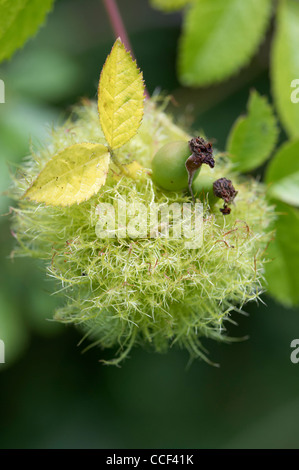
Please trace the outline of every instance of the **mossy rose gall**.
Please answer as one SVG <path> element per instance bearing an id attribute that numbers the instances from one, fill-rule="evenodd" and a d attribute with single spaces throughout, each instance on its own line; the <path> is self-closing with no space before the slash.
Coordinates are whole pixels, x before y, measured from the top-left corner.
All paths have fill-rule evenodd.
<path id="1" fill-rule="evenodd" d="M 225 218 L 218 210 L 211 212 L 208 202 L 204 198 L 204 217 L 203 246 L 194 250 L 186 250 L 184 239 L 173 240 L 162 237 L 138 240 L 113 238 L 105 240 L 97 238 L 95 231 L 98 218 L 96 208 L 99 202 L 112 202 L 120 195 L 129 202 L 136 201 L 149 205 L 151 201 L 162 202 L 190 202 L 190 195 L 183 191 L 164 191 L 153 183 L 150 175 L 151 161 L 157 150 L 167 143 L 188 137 L 151 101 L 146 103 L 144 118 L 138 134 L 118 152 L 118 160 L 124 164 L 128 163 L 132 155 L 143 167 L 136 179 L 121 174 L 117 167 L 111 167 L 105 184 L 100 191 L 86 202 L 66 208 L 48 206 L 21 199 L 13 215 L 13 227 L 18 244 L 18 253 L 39 257 L 45 260 L 48 274 L 62 283 L 66 294 L 65 304 L 55 314 L 55 320 L 76 325 L 96 344 L 103 347 L 120 346 L 119 359 L 136 343 L 145 345 L 158 351 L 164 351 L 173 344 L 186 348 L 193 357 L 202 356 L 201 340 L 204 336 L 225 340 L 225 324 L 236 307 L 238 311 L 245 303 L 258 297 L 264 289 L 263 264 L 267 258 L 265 249 L 271 236 L 268 230 L 273 217 L 273 209 L 266 203 L 264 187 L 255 181 L 233 176 L 239 191 L 233 212 Z M 104 142 L 104 136 L 99 128 L 96 106 L 89 104 L 77 109 L 77 118 L 52 132 L 51 142 L 28 159 L 16 181 L 15 196 L 21 196 L 50 158 L 60 150 L 77 142 L 88 141 Z M 230 172 L 229 162 L 215 154 L 216 165 L 212 175 L 215 180 Z"/>
<path id="2" fill-rule="evenodd" d="M 271 237 L 270 228 L 274 215 L 273 208 L 267 204 L 263 185 L 232 172 L 229 160 L 222 156 L 200 137 L 192 138 L 175 124 L 163 111 L 156 99 L 145 102 L 142 122 L 143 100 L 140 76 L 120 43 L 116 43 L 102 73 L 98 109 L 94 103 L 86 102 L 76 109 L 75 116 L 52 132 L 49 142 L 28 157 L 15 179 L 14 196 L 18 202 L 13 214 L 13 229 L 18 245 L 16 252 L 41 258 L 45 261 L 47 273 L 61 284 L 66 295 L 64 304 L 56 312 L 54 317 L 57 321 L 75 324 L 93 344 L 103 347 L 119 347 L 118 356 L 110 363 L 118 364 L 128 353 L 134 344 L 140 344 L 161 352 L 174 345 L 186 348 L 192 357 L 206 357 L 201 346 L 202 337 L 225 339 L 225 324 L 234 310 L 240 311 L 246 302 L 258 298 L 264 289 L 264 264 L 267 259 L 266 248 Z M 99 238 L 96 232 L 99 203 L 106 203 L 113 207 L 120 198 L 133 205 L 147 207 L 153 204 L 189 204 L 193 212 L 192 195 L 189 191 L 194 176 L 194 202 L 203 203 L 203 237 L 201 245 L 194 243 L 194 248 L 186 248 L 185 239 L 166 237 L 164 228 L 158 224 L 155 238 L 149 233 L 141 238 L 117 237 L 117 227 L 113 238 Z M 223 198 L 214 201 L 212 205 L 197 189 L 201 172 L 196 176 L 203 163 L 212 172 L 213 182 L 218 181 L 214 195 Z M 136 89 L 123 83 L 119 89 L 130 89 L 133 97 L 131 101 L 126 94 L 115 92 L 114 107 L 104 104 L 110 82 L 106 80 L 108 72 L 115 75 L 115 80 L 127 79 L 131 74 L 130 83 L 139 84 Z M 220 210 L 223 203 L 235 203 L 231 213 L 224 216 Z M 131 129 L 125 127 L 123 111 L 134 116 Z M 121 69 L 126 61 L 130 74 Z M 51 203 L 47 204 L 48 190 L 51 194 Z M 170 217 L 168 223 L 170 229 L 174 220 Z M 98 110 L 103 128 L 99 127 Z M 164 149 L 174 149 L 168 155 Z M 59 196 L 58 202 L 53 196 L 53 192 Z M 115 60 L 120 54 L 124 61 Z M 42 177 L 44 182 L 43 188 L 39 183 Z M 114 91 L 109 90 L 109 101 Z M 91 177 L 92 188 L 87 184 Z M 233 182 L 234 191 L 228 180 Z"/>

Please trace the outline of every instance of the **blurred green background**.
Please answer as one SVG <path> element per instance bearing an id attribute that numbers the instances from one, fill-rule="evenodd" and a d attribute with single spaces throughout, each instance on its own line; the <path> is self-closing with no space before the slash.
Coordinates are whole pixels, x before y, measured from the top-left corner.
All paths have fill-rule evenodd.
<path id="1" fill-rule="evenodd" d="M 12 259 L 14 240 L 10 231 L 9 217 L 3 216 L 1 220 L 1 245 L 0 338 L 6 338 L 6 364 L 0 364 L 0 448 L 282 448 L 299 448 L 299 366 L 290 361 L 290 342 L 299 336 L 299 311 L 284 308 L 265 295 L 264 304 L 247 305 L 248 316 L 232 315 L 238 326 L 229 326 L 229 334 L 238 338 L 249 334 L 249 340 L 228 344 L 219 344 L 210 340 L 202 341 L 210 352 L 211 359 L 221 364 L 220 369 L 214 368 L 201 361 L 196 361 L 188 368 L 188 353 L 173 349 L 166 355 L 153 354 L 135 347 L 121 368 L 103 366 L 98 360 L 112 357 L 114 352 L 93 349 L 82 355 L 83 346 L 78 346 L 81 336 L 75 329 L 56 324 L 50 320 L 56 305 L 64 299 L 49 295 L 53 290 L 52 282 L 46 277 L 41 263 L 25 258 Z M 95 100 L 99 73 L 114 40 L 101 0 L 58 0 L 45 25 L 10 61 L 0 66 L 0 77 L 6 84 L 6 103 L 0 105 L 0 191 L 5 191 L 10 183 L 8 162 L 11 167 L 29 153 L 30 146 L 44 140 L 52 125 L 63 121 L 74 104 L 84 96 Z M 181 14 L 162 14 L 150 8 L 146 0 L 119 0 L 119 5 L 140 67 L 150 94 L 157 88 L 172 94 L 179 106 L 171 105 L 169 110 L 177 115 L 178 120 L 204 130 L 220 149 L 224 148 L 228 133 L 235 119 L 245 111 L 250 89 L 255 88 L 261 93 L 269 95 L 268 62 L 269 37 L 265 40 L 258 54 L 240 74 L 221 85 L 202 90 L 181 88 L 176 77 L 175 61 L 177 39 L 180 33 Z M 1 214 L 8 212 L 11 201 L 2 195 L 0 204 Z"/>

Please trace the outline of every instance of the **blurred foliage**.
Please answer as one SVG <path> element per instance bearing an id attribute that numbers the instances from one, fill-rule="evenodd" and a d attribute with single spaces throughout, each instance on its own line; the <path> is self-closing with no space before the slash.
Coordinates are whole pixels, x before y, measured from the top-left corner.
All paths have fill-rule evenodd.
<path id="1" fill-rule="evenodd" d="M 33 35 L 44 20 L 46 15 L 51 8 L 54 0 L 43 0 L 43 3 L 39 0 L 14 0 L 14 2 L 4 0 L 0 0 L 0 9 L 1 13 L 0 26 L 0 61 L 10 58 L 13 53 L 24 44 L 27 39 Z"/>
<path id="2" fill-rule="evenodd" d="M 299 210 L 282 203 L 277 203 L 278 219 L 275 226 L 276 230 L 275 239 L 269 246 L 269 255 L 272 260 L 267 266 L 266 273 L 267 280 L 269 281 L 269 292 L 279 301 L 286 305 L 297 305 L 299 301 L 299 283 L 298 268 L 299 246 L 298 242 L 299 238 Z"/>
<path id="3" fill-rule="evenodd" d="M 273 110 L 265 98 L 260 96 L 256 91 L 253 91 L 250 96 L 248 104 L 248 112 L 246 117 L 242 116 L 235 123 L 228 138 L 227 149 L 231 159 L 235 163 L 234 167 L 239 171 L 243 172 L 247 172 L 261 166 L 269 157 L 274 149 L 278 138 L 278 129 L 276 119 L 274 115 Z"/>
<path id="4" fill-rule="evenodd" d="M 298 189 L 299 181 L 299 161 L 298 157 L 299 153 L 299 141 L 292 141 L 283 144 L 278 150 L 267 169 L 266 177 L 266 181 L 268 184 L 268 190 L 269 194 L 285 202 L 295 206 L 299 206 L 299 193 Z"/>
<path id="5" fill-rule="evenodd" d="M 290 96 L 291 84 L 294 79 L 298 79 L 299 75 L 299 62 L 298 55 L 299 33 L 299 2 L 296 0 L 279 0 L 277 12 L 277 22 L 276 33 L 273 40 L 272 61 L 272 65 L 270 71 L 274 97 L 278 113 L 287 132 L 291 138 L 299 138 L 299 107 L 291 101 Z"/>
<path id="6" fill-rule="evenodd" d="M 178 73 L 182 84 L 192 86 L 205 86 L 228 78 L 242 67 L 248 63 L 264 36 L 271 17 L 272 0 L 228 0 L 192 0 L 190 8 L 186 9 L 182 33 L 179 44 L 178 53 Z"/>
<path id="7" fill-rule="evenodd" d="M 249 318 L 235 314 L 232 319 L 240 325 L 229 327 L 230 336 L 250 335 L 250 340 L 229 345 L 204 342 L 210 352 L 211 359 L 221 363 L 219 370 L 200 362 L 193 363 L 186 371 L 187 354 L 176 350 L 165 356 L 134 349 L 129 360 L 120 369 L 103 367 L 97 361 L 112 355 L 95 348 L 80 356 L 83 346 L 74 349 L 81 337 L 75 330 L 67 329 L 48 320 L 60 298 L 48 295 L 56 288 L 50 279 L 46 279 L 39 263 L 26 259 L 10 259 L 15 244 L 10 232 L 8 217 L 1 217 L 1 252 L 0 338 L 5 339 L 7 363 L 0 365 L 0 385 L 1 413 L 0 448 L 66 448 L 87 447 L 188 448 L 243 447 L 298 448 L 299 422 L 298 394 L 299 390 L 298 366 L 290 362 L 290 342 L 299 335 L 297 310 L 287 309 L 267 297 L 262 298 L 268 305 L 248 305 Z M 57 0 L 54 11 L 48 18 L 47 26 L 8 62 L 1 64 L 0 75 L 6 86 L 6 103 L 0 105 L 0 191 L 8 190 L 9 182 L 9 168 L 26 156 L 31 145 L 45 140 L 53 125 L 60 122 L 73 104 L 83 96 L 95 99 L 99 72 L 114 38 L 99 0 L 88 0 L 88 9 L 82 0 Z M 181 17 L 179 13 L 164 15 L 150 7 L 148 0 L 121 0 L 120 6 L 137 57 L 150 93 L 158 86 L 175 97 L 171 109 L 183 125 L 204 130 L 218 148 L 224 148 L 230 130 L 238 116 L 245 112 L 250 88 L 256 88 L 260 94 L 270 96 L 268 42 L 263 47 L 247 68 L 229 81 L 212 87 L 196 90 L 180 87 L 175 72 L 176 43 L 180 34 Z M 275 280 L 271 289 L 285 301 L 291 293 L 298 302 L 297 277 L 291 277 L 298 269 L 298 209 L 279 202 L 278 238 L 272 246 L 275 262 L 270 276 Z M 6 196 L 1 201 L 1 213 L 8 213 L 10 202 Z M 266 169 L 262 166 L 254 170 L 254 176 L 262 177 Z M 269 180 L 279 183 L 278 176 L 268 176 Z M 283 257 L 276 255 L 278 250 L 283 251 Z M 280 142 L 287 138 L 282 132 Z M 291 47 L 288 40 L 283 47 Z"/>

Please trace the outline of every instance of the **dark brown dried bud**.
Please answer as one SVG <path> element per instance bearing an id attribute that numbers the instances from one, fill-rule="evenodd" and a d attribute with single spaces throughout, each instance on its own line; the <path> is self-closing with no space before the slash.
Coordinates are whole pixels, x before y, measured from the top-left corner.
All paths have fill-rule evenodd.
<path id="1" fill-rule="evenodd" d="M 235 198 L 238 193 L 235 189 L 231 181 L 225 178 L 220 178 L 213 183 L 213 189 L 215 196 L 224 200 L 224 205 L 222 209 L 220 209 L 223 215 L 229 215 L 231 212 L 231 208 L 228 207 L 228 203 L 229 205 Z"/>
<path id="2" fill-rule="evenodd" d="M 213 153 L 212 144 L 206 141 L 200 137 L 190 139 L 189 146 L 192 153 L 190 157 L 187 160 L 185 164 L 188 174 L 188 182 L 189 190 L 191 194 L 194 202 L 194 196 L 192 190 L 192 182 L 195 174 L 198 169 L 204 164 L 208 164 L 213 169 L 215 165 L 215 161 L 213 157 Z"/>
<path id="3" fill-rule="evenodd" d="M 214 182 L 213 187 L 214 192 L 215 196 L 224 200 L 227 204 L 232 202 L 235 198 L 238 193 L 235 189 L 231 181 L 225 178 L 221 178 Z"/>
<path id="4" fill-rule="evenodd" d="M 202 164 L 208 164 L 213 169 L 215 165 L 215 161 L 213 157 L 213 151 L 212 144 L 205 141 L 202 137 L 197 137 L 189 140 L 189 146 L 192 154 L 189 158 L 193 157 L 193 162 L 198 164 L 197 169 Z"/>
<path id="5" fill-rule="evenodd" d="M 221 211 L 223 215 L 229 215 L 231 212 L 231 208 L 226 204 L 224 204 L 224 207 L 220 209 L 220 213 Z"/>

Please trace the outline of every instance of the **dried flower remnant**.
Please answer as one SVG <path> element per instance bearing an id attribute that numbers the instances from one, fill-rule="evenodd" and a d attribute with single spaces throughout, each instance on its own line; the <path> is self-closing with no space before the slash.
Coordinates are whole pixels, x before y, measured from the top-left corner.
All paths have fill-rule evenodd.
<path id="1" fill-rule="evenodd" d="M 231 213 L 231 209 L 228 206 L 228 204 L 232 203 L 238 193 L 235 189 L 231 181 L 225 178 L 221 178 L 217 180 L 216 180 L 213 185 L 213 189 L 215 196 L 224 200 L 224 205 L 222 209 L 220 209 L 220 213 L 221 211 L 224 215 L 228 215 Z"/>
<path id="2" fill-rule="evenodd" d="M 238 192 L 235 189 L 231 181 L 225 178 L 220 178 L 214 182 L 213 187 L 215 196 L 216 196 L 224 200 L 227 204 L 232 202 L 235 198 Z"/>
<path id="3" fill-rule="evenodd" d="M 193 201 L 195 200 L 193 195 L 192 184 L 195 173 L 199 170 L 202 164 L 207 164 L 213 169 L 215 165 L 215 161 L 213 157 L 213 151 L 212 144 L 205 141 L 202 137 L 197 137 L 189 140 L 189 146 L 192 153 L 190 157 L 187 160 L 185 165 L 188 172 L 188 182 L 189 190 L 192 196 Z"/>
<path id="4" fill-rule="evenodd" d="M 220 209 L 220 212 L 224 215 L 229 215 L 231 212 L 231 208 L 226 204 L 224 204 L 223 208 Z"/>
<path id="5" fill-rule="evenodd" d="M 199 137 L 195 138 L 194 138 L 189 141 L 189 145 L 192 152 L 198 159 L 201 163 L 205 163 L 207 164 L 212 168 L 214 168 L 215 164 L 215 162 L 213 156 L 213 151 L 212 144 L 208 142 L 206 142 L 203 138 Z"/>

